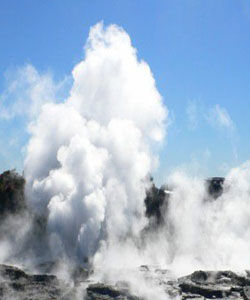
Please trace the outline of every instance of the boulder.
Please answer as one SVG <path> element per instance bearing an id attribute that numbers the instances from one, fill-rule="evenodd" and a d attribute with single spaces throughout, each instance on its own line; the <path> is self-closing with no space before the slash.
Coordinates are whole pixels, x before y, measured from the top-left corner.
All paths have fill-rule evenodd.
<path id="1" fill-rule="evenodd" d="M 108 285 L 101 283 L 98 283 L 94 284 L 90 284 L 87 289 L 87 300 L 109 300 L 113 299 L 126 300 L 139 300 L 139 298 L 134 296 L 130 295 L 128 290 L 115 287 L 115 286 Z"/>

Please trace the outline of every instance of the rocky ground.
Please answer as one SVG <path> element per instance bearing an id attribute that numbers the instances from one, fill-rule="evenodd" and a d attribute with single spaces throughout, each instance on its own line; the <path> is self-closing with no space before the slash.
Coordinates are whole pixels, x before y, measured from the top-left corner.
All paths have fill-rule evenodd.
<path id="1" fill-rule="evenodd" d="M 34 275 L 12 266 L 4 265 L 0 265 L 0 299 L 7 300 L 11 299 L 30 300 L 45 300 L 59 299 L 63 300 L 82 299 L 93 300 L 97 299 L 102 300 L 120 299 L 127 300 L 135 300 L 144 299 L 131 294 L 126 284 L 117 286 L 113 286 L 103 283 L 89 281 L 86 270 L 79 269 L 73 277 L 75 282 L 67 283 L 58 279 L 55 275 L 45 274 Z M 245 299 L 250 299 L 250 273 L 246 272 L 244 276 L 230 271 L 222 271 L 218 272 L 212 271 L 197 271 L 188 276 L 182 277 L 175 280 L 170 280 L 168 270 L 152 269 L 146 266 L 142 266 L 139 271 L 145 273 L 145 276 L 152 277 L 160 285 L 164 288 L 166 295 L 166 299 Z M 154 298 L 157 299 L 157 294 Z"/>
<path id="2" fill-rule="evenodd" d="M 129 288 L 129 283 L 122 282 L 112 285 L 94 280 L 91 272 L 80 267 L 72 268 L 70 275 L 71 280 L 61 280 L 55 276 L 56 262 L 40 264 L 37 270 L 38 274 L 9 265 L 0 265 L 0 300 L 51 300 L 55 299 L 66 300 L 78 300 L 82 299 L 91 300 L 97 299 L 102 300 L 120 299 L 135 300 L 144 298 L 133 295 Z M 138 270 L 147 284 L 161 287 L 165 294 L 167 299 L 250 299 L 250 272 L 246 271 L 244 275 L 239 275 L 230 271 L 211 272 L 197 271 L 188 276 L 177 279 L 173 277 L 169 271 L 150 266 L 141 266 Z M 16 226 L 9 227 L 9 220 L 18 220 L 24 215 L 28 215 L 31 225 L 26 238 L 23 242 L 19 239 L 12 241 L 13 247 L 18 249 L 12 253 L 12 257 L 27 256 L 29 247 L 13 246 L 22 243 L 29 246 L 36 253 L 35 257 L 39 257 L 39 248 L 47 246 L 46 229 L 46 217 L 37 216 L 28 210 L 24 195 L 25 179 L 14 171 L 7 171 L 0 175 L 0 251 L 8 236 L 13 240 L 16 230 L 22 225 L 15 221 Z M 171 189 L 165 188 L 157 189 L 153 183 L 152 188 L 148 192 L 145 200 L 146 214 L 150 221 L 145 233 L 160 226 L 164 225 L 163 212 L 167 210 Z M 208 196 L 216 199 L 222 192 L 223 178 L 213 178 L 208 180 Z M 157 296 L 152 289 L 151 295 L 157 300 Z"/>

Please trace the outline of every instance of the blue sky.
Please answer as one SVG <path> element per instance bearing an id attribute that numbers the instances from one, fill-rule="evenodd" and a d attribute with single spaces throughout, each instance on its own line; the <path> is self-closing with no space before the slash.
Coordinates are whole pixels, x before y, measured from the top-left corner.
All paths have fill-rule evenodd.
<path id="1" fill-rule="evenodd" d="M 169 110 L 171 119 L 166 140 L 160 151 L 160 166 L 155 176 L 158 182 L 162 182 L 167 174 L 177 167 L 182 168 L 193 174 L 203 176 L 224 175 L 228 169 L 245 161 L 250 158 L 250 141 L 249 137 L 250 125 L 250 9 L 250 1 L 238 0 L 174 0 L 107 0 L 103 1 L 65 0 L 9 0 L 0 2 L 0 101 L 3 101 L 9 81 L 18 69 L 27 64 L 31 64 L 42 74 L 50 72 L 57 81 L 68 78 L 73 67 L 84 55 L 83 47 L 90 27 L 103 19 L 105 25 L 113 23 L 123 27 L 131 37 L 133 45 L 137 48 L 139 57 L 144 59 L 150 66 L 156 80 L 157 86 Z M 15 167 L 21 172 L 26 141 L 28 137 L 25 127 L 26 120 L 20 116 L 18 118 L 0 119 L 0 171 Z M 7 101 L 15 101 L 9 97 Z"/>

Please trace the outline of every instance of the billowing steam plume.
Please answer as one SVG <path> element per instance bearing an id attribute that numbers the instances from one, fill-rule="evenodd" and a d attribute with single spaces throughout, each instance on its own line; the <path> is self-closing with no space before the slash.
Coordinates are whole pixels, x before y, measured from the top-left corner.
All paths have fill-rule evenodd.
<path id="1" fill-rule="evenodd" d="M 66 254 L 69 258 L 84 260 L 91 259 L 99 248 L 108 248 L 129 237 L 136 238 L 145 226 L 144 208 L 145 188 L 149 183 L 145 180 L 156 164 L 152 148 L 153 143 L 161 141 L 164 137 L 167 109 L 163 106 L 161 97 L 155 86 L 155 81 L 148 65 L 144 62 L 137 59 L 136 53 L 126 32 L 114 25 L 104 28 L 102 22 L 91 28 L 85 50 L 85 58 L 73 70 L 73 85 L 68 98 L 61 104 L 45 104 L 40 115 L 31 128 L 32 135 L 29 142 L 25 164 L 25 176 L 27 181 L 26 194 L 30 204 L 38 213 L 47 215 L 52 255 Z"/>

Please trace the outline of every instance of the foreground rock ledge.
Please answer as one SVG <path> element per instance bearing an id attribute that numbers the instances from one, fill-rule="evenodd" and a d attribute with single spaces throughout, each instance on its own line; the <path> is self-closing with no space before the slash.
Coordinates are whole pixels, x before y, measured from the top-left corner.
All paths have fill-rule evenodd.
<path id="1" fill-rule="evenodd" d="M 49 300 L 56 299 L 67 300 L 82 299 L 93 300 L 97 299 L 102 300 L 116 299 L 131 300 L 136 300 L 143 299 L 131 294 L 126 286 L 122 287 L 113 286 L 102 283 L 90 283 L 87 277 L 78 272 L 80 275 L 74 277 L 74 284 L 68 284 L 58 279 L 56 276 L 48 274 L 29 274 L 18 268 L 6 265 L 0 265 L 0 299 L 9 300 L 7 299 L 34 300 Z M 230 271 L 197 271 L 188 276 L 182 277 L 177 280 L 169 280 L 165 271 L 160 272 L 159 269 L 154 271 L 143 268 L 143 271 L 148 273 L 147 276 L 150 276 L 150 272 L 157 272 L 161 275 L 159 283 L 164 289 L 166 293 L 166 299 L 239 299 L 250 300 L 250 272 L 246 271 L 245 275 L 239 275 Z M 78 292 L 80 287 L 82 288 L 81 293 Z M 157 294 L 154 298 L 157 300 Z"/>

